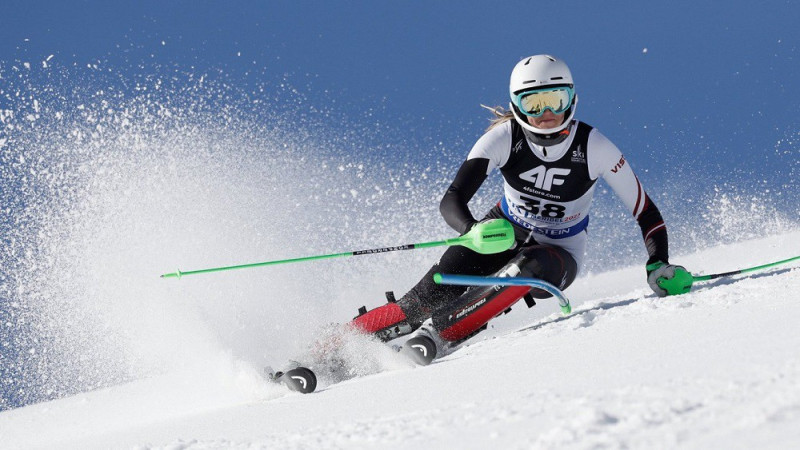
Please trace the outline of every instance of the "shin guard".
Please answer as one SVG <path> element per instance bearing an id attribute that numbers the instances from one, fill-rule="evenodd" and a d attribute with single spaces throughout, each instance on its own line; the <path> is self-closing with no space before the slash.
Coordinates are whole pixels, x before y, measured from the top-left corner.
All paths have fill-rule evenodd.
<path id="1" fill-rule="evenodd" d="M 454 342 L 462 341 L 472 336 L 482 329 L 490 320 L 506 311 L 530 291 L 530 286 L 485 286 L 473 288 L 460 297 L 445 310 L 440 310 L 433 314 L 433 325 L 443 339 Z"/>

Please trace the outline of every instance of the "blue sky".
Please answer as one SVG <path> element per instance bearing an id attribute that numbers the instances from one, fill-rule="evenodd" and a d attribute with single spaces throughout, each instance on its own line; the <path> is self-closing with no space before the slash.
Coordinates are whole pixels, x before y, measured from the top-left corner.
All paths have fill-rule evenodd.
<path id="1" fill-rule="evenodd" d="M 743 1 L 599 2 L 578 0 L 567 5 L 536 2 L 408 2 L 242 1 L 34 2 L 6 1 L 0 21 L 0 62 L 6 65 L 27 61 L 37 64 L 52 55 L 51 63 L 79 67 L 92 63 L 132 78 L 167 68 L 200 74 L 224 74 L 227 83 L 269 98 L 271 88 L 287 81 L 304 96 L 302 101 L 287 106 L 302 117 L 313 106 L 335 112 L 328 119 L 334 127 L 388 125 L 386 134 L 407 142 L 412 149 L 440 141 L 451 146 L 453 154 L 464 155 L 485 126 L 487 115 L 478 105 L 507 105 L 507 81 L 511 69 L 518 60 L 530 54 L 549 53 L 565 59 L 571 66 L 580 100 L 577 117 L 599 128 L 616 143 L 639 169 L 678 173 L 690 178 L 696 170 L 714 185 L 730 181 L 730 173 L 774 184 L 773 189 L 791 189 L 797 150 L 791 144 L 797 140 L 800 58 L 799 4 L 790 0 L 758 2 Z"/>
<path id="2" fill-rule="evenodd" d="M 343 113 L 356 116 L 360 110 L 377 109 L 387 116 L 409 120 L 421 116 L 445 128 L 482 119 L 478 103 L 505 103 L 507 77 L 516 60 L 533 53 L 551 53 L 570 62 L 581 98 L 580 118 L 619 135 L 627 133 L 641 146 L 641 126 L 655 127 L 667 120 L 683 130 L 697 126 L 718 139 L 746 130 L 739 138 L 750 142 L 750 135 L 784 127 L 796 121 L 797 101 L 781 101 L 800 98 L 793 77 L 799 67 L 797 19 L 800 15 L 800 6 L 790 1 L 746 2 L 605 2 L 579 1 L 546 7 L 539 2 L 467 2 L 147 1 L 133 2 L 84 1 L 78 2 L 6 1 L 0 21 L 0 61 L 43 59 L 52 54 L 63 65 L 101 62 L 122 71 L 146 70 L 140 63 L 174 65 L 201 71 L 224 70 L 244 84 L 286 77 L 324 101 L 334 101 L 343 106 Z M 457 129 L 453 131 L 479 133 L 480 127 Z"/>

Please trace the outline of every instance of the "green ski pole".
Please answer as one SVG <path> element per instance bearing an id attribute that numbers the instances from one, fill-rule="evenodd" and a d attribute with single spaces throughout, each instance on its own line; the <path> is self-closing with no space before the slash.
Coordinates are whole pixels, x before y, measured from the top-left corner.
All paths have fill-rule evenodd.
<path id="1" fill-rule="evenodd" d="M 668 280 L 664 278 L 659 278 L 656 282 L 670 294 L 681 294 L 689 292 L 694 282 L 705 281 L 719 278 L 732 276 L 740 274 L 752 272 L 769 268 L 788 263 L 793 261 L 800 260 L 800 256 L 796 256 L 791 258 L 775 262 L 748 268 L 727 272 L 715 274 L 695 276 L 685 270 L 681 275 Z"/>
<path id="2" fill-rule="evenodd" d="M 162 278 L 179 278 L 183 276 L 274 265 L 352 256 L 363 255 L 441 246 L 461 245 L 481 254 L 493 254 L 508 250 L 515 242 L 513 225 L 504 219 L 495 219 L 479 223 L 463 236 L 444 240 L 371 249 L 355 251 L 270 261 L 186 271 L 178 271 L 161 275 Z"/>
<path id="3" fill-rule="evenodd" d="M 800 260 L 800 256 L 796 256 L 788 259 L 758 266 L 734 271 L 716 274 L 696 276 L 693 276 L 693 281 L 704 281 L 746 273 L 765 269 L 784 264 L 797 260 Z"/>

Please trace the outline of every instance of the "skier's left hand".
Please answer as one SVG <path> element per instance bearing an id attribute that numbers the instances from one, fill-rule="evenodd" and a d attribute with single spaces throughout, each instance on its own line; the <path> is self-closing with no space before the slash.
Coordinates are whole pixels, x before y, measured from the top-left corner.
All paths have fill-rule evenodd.
<path id="1" fill-rule="evenodd" d="M 651 288 L 658 296 L 663 297 L 670 295 L 684 294 L 690 291 L 693 281 L 693 277 L 683 266 L 673 265 L 660 261 L 646 265 L 648 283 Z"/>

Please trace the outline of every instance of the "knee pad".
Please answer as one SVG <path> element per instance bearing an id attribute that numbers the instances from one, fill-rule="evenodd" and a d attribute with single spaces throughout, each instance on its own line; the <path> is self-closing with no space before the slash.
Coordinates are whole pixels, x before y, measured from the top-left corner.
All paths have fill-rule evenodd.
<path id="1" fill-rule="evenodd" d="M 509 264 L 516 264 L 519 268 L 519 274 L 510 276 L 516 276 L 540 279 L 549 283 L 563 290 L 572 284 L 577 274 L 577 264 L 574 258 L 564 249 L 557 247 L 542 245 L 536 245 L 524 248 Z M 547 298 L 552 296 L 544 290 L 532 289 L 531 296 L 538 298 Z"/>

